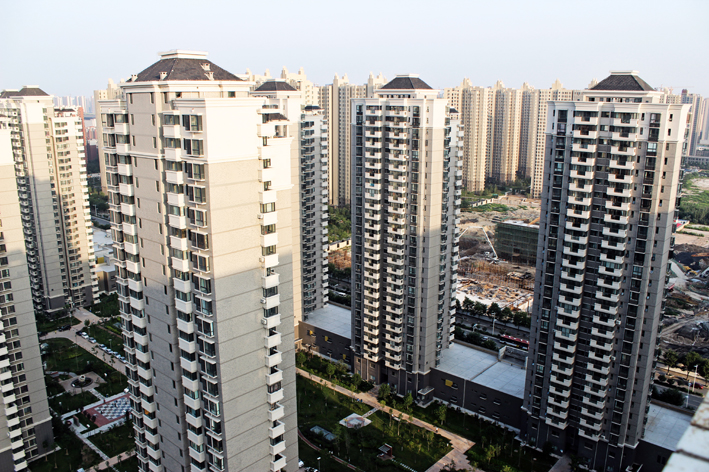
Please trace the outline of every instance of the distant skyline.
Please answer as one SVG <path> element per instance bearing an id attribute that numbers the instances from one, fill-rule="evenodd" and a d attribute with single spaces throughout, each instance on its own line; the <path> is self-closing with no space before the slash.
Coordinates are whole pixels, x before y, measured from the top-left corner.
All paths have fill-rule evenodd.
<path id="1" fill-rule="evenodd" d="M 604 79 L 611 70 L 636 70 L 652 87 L 673 87 L 676 94 L 683 89 L 709 96 L 709 64 L 700 55 L 709 47 L 709 2 L 703 0 L 570 2 L 566 0 L 477 2 L 473 1 L 361 1 L 349 3 L 333 1 L 207 2 L 196 3 L 177 0 L 167 3 L 126 0 L 119 2 L 64 1 L 10 2 L 4 3 L 5 35 L 18 45 L 9 44 L 1 53 L 0 89 L 37 85 L 51 95 L 92 95 L 94 89 L 105 88 L 108 78 L 118 81 L 157 62 L 159 50 L 184 49 L 207 51 L 211 61 L 238 75 L 248 70 L 261 75 L 267 69 L 276 77 L 284 66 L 295 72 L 302 66 L 309 79 L 319 85 L 330 84 L 335 74 L 347 73 L 352 83 L 364 83 L 370 72 L 383 74 L 389 79 L 401 73 L 417 73 L 434 88 L 454 87 L 467 77 L 478 86 L 490 86 L 500 79 L 509 87 L 520 88 L 525 81 L 536 88 L 549 88 L 557 78 L 569 89 L 585 89 L 592 79 Z"/>

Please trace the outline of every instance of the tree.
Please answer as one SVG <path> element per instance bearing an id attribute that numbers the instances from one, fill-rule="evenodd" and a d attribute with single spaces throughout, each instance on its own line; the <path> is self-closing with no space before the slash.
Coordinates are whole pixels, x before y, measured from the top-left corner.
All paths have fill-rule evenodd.
<path id="1" fill-rule="evenodd" d="M 298 366 L 302 366 L 306 361 L 306 354 L 301 351 L 299 351 L 296 356 L 296 362 Z"/>
<path id="2" fill-rule="evenodd" d="M 513 318 L 514 314 L 509 306 L 503 309 L 500 317 L 501 321 L 505 321 L 509 320 Z"/>
<path id="3" fill-rule="evenodd" d="M 399 433 L 401 425 L 403 422 L 403 413 L 400 412 L 398 418 L 397 432 L 397 436 L 399 436 Z"/>
<path id="4" fill-rule="evenodd" d="M 500 453 L 501 449 L 501 446 L 497 444 L 490 444 L 485 450 L 485 457 L 489 465 L 492 459 L 496 457 Z"/>
<path id="5" fill-rule="evenodd" d="M 473 310 L 475 305 L 472 299 L 468 297 L 465 297 L 462 306 L 466 311 L 470 311 Z"/>
<path id="6" fill-rule="evenodd" d="M 520 311 L 515 311 L 517 312 L 514 312 L 513 318 L 512 320 L 514 325 L 519 328 L 520 326 L 524 324 L 525 319 L 526 315 L 524 312 Z"/>
<path id="7" fill-rule="evenodd" d="M 446 418 L 447 408 L 444 404 L 441 404 L 436 410 L 435 415 L 436 413 L 436 417 L 441 425 L 442 426 L 443 425 Z"/>
<path id="8" fill-rule="evenodd" d="M 413 403 L 413 398 L 411 392 L 409 392 L 404 398 L 402 406 L 402 409 L 409 414 Z"/>
<path id="9" fill-rule="evenodd" d="M 339 375 L 344 375 L 347 371 L 347 366 L 343 360 L 341 359 L 337 362 L 336 369 Z"/>
<path id="10" fill-rule="evenodd" d="M 480 302 L 476 302 L 474 306 L 473 311 L 477 316 L 481 316 L 485 315 L 488 309 L 487 306 Z"/>
<path id="11" fill-rule="evenodd" d="M 456 311 L 459 312 L 461 311 L 461 305 L 460 300 L 456 298 L 455 303 Z"/>
<path id="12" fill-rule="evenodd" d="M 482 342 L 482 347 L 487 348 L 485 349 L 495 350 L 497 349 L 497 345 L 495 341 L 491 339 L 489 339 Z"/>
<path id="13" fill-rule="evenodd" d="M 701 355 L 696 352 L 692 351 L 687 354 L 684 361 L 684 364 L 687 371 L 687 379 L 689 379 L 689 372 L 693 370 L 696 367 L 700 365 L 704 360 Z"/>
<path id="14" fill-rule="evenodd" d="M 388 399 L 391 394 L 391 388 L 389 384 L 385 383 L 379 386 L 378 398 L 380 402 L 384 402 Z"/>
<path id="15" fill-rule="evenodd" d="M 330 363 L 328 363 L 326 367 L 326 374 L 327 374 L 329 379 L 331 379 L 332 375 L 334 375 L 336 368 L 334 364 Z"/>
<path id="16" fill-rule="evenodd" d="M 671 368 L 674 368 L 677 364 L 679 358 L 677 353 L 674 351 L 670 349 L 664 353 L 663 360 L 667 368 L 668 373 L 669 373 Z"/>
<path id="17" fill-rule="evenodd" d="M 424 435 L 428 445 L 427 450 L 427 452 L 430 448 L 431 443 L 434 439 L 435 436 L 433 431 L 426 431 Z"/>
<path id="18" fill-rule="evenodd" d="M 359 373 L 356 373 L 352 375 L 351 382 L 355 390 L 359 389 L 359 387 L 362 383 L 362 379 Z"/>
<path id="19" fill-rule="evenodd" d="M 499 318 L 500 315 L 502 311 L 498 304 L 496 303 L 492 303 L 487 310 L 487 314 L 491 317 L 494 317 Z"/>

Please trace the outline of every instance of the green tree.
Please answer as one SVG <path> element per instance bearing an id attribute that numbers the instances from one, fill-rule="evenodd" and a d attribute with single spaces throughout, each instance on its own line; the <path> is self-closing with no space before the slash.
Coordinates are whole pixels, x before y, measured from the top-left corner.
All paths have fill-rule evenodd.
<path id="1" fill-rule="evenodd" d="M 494 317 L 499 318 L 502 311 L 500 307 L 497 303 L 492 303 L 487 310 L 487 313 L 490 317 Z"/>
<path id="2" fill-rule="evenodd" d="M 669 373 L 671 368 L 674 368 L 677 364 L 679 358 L 677 353 L 674 351 L 670 349 L 664 353 L 663 360 L 667 368 L 668 373 Z"/>
<path id="3" fill-rule="evenodd" d="M 689 379 L 689 373 L 701 364 L 704 360 L 701 355 L 696 352 L 692 351 L 687 354 L 684 361 L 684 364 L 687 371 L 687 379 Z"/>
<path id="4" fill-rule="evenodd" d="M 413 398 L 411 392 L 410 392 L 404 397 L 403 401 L 402 408 L 406 413 L 410 413 L 413 402 Z"/>
<path id="5" fill-rule="evenodd" d="M 447 408 L 444 404 L 442 404 L 436 409 L 435 413 L 436 417 L 438 420 L 441 427 L 444 423 L 446 418 Z"/>
<path id="6" fill-rule="evenodd" d="M 510 307 L 509 306 L 504 308 L 501 312 L 501 316 L 500 317 L 501 321 L 507 321 L 512 319 L 514 315 Z"/>
<path id="7" fill-rule="evenodd" d="M 525 319 L 526 315 L 524 312 L 520 311 L 515 311 L 513 315 L 512 321 L 515 326 L 519 327 L 524 324 Z"/>
<path id="8" fill-rule="evenodd" d="M 351 382 L 355 390 L 358 390 L 362 382 L 362 379 L 359 373 L 356 373 L 352 375 Z"/>
<path id="9" fill-rule="evenodd" d="M 435 436 L 433 431 L 426 431 L 424 435 L 425 438 L 427 442 L 427 451 L 430 450 L 431 443 L 434 439 Z"/>
<path id="10" fill-rule="evenodd" d="M 462 304 L 463 308 L 468 311 L 473 310 L 473 309 L 475 305 L 472 299 L 466 296 Z"/>
<path id="11" fill-rule="evenodd" d="M 306 354 L 301 351 L 299 351 L 296 356 L 296 362 L 298 366 L 302 366 L 306 361 Z"/>
<path id="12" fill-rule="evenodd" d="M 501 451 L 501 446 L 497 444 L 490 444 L 485 450 L 485 457 L 489 465 L 492 459 L 493 459 L 499 455 Z"/>
<path id="13" fill-rule="evenodd" d="M 480 302 L 476 302 L 474 306 L 473 311 L 477 316 L 482 316 L 486 314 L 488 309 L 487 306 Z"/>
<path id="14" fill-rule="evenodd" d="M 378 399 L 382 402 L 386 402 L 391 394 L 391 388 L 389 384 L 385 383 L 379 386 Z"/>
<path id="15" fill-rule="evenodd" d="M 329 379 L 331 379 L 332 375 L 334 375 L 336 368 L 334 364 L 330 363 L 328 363 L 326 367 L 326 374 L 327 374 Z"/>

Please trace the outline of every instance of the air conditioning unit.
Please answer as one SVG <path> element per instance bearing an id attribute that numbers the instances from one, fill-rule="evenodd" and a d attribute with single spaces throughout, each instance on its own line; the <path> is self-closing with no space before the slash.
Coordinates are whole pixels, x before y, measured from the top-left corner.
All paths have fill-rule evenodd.
<path id="1" fill-rule="evenodd" d="M 265 257 L 261 256 L 260 258 L 259 256 L 259 260 L 261 263 L 265 262 Z"/>
<path id="2" fill-rule="evenodd" d="M 260 302 L 262 303 L 260 304 L 265 304 L 267 300 L 266 298 L 261 298 Z"/>
<path id="3" fill-rule="evenodd" d="M 267 325 L 268 321 L 266 318 L 262 318 L 261 322 L 263 326 Z"/>
<path id="4" fill-rule="evenodd" d="M 616 320 L 615 323 L 617 326 L 620 326 L 621 322 L 620 320 Z"/>
<path id="5" fill-rule="evenodd" d="M 258 214 L 258 219 L 263 219 L 264 217 L 264 215 L 262 214 Z"/>

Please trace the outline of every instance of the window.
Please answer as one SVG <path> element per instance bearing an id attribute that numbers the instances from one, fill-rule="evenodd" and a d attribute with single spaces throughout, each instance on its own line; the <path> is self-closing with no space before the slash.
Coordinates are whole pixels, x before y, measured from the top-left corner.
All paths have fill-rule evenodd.
<path id="1" fill-rule="evenodd" d="M 272 212 L 276 210 L 275 206 L 275 202 L 271 202 L 273 203 L 260 204 L 260 209 L 261 213 L 268 213 Z"/>
<path id="2" fill-rule="evenodd" d="M 184 149 L 187 154 L 200 156 L 205 154 L 204 153 L 203 140 L 193 139 L 184 139 L 183 144 Z"/>
<path id="3" fill-rule="evenodd" d="M 195 180 L 205 180 L 204 164 L 186 164 L 186 171 L 189 178 Z"/>
<path id="4" fill-rule="evenodd" d="M 166 136 L 165 141 L 165 148 L 176 148 L 174 149 L 180 148 L 180 139 L 178 138 L 167 138 Z"/>
<path id="5" fill-rule="evenodd" d="M 207 225 L 206 212 L 201 210 L 188 209 L 188 216 L 190 220 L 190 223 L 196 226 L 204 227 Z"/>
<path id="6" fill-rule="evenodd" d="M 179 123 L 179 116 L 175 115 L 171 115 L 165 114 L 163 117 L 163 124 L 166 125 L 178 125 Z"/>
<path id="7" fill-rule="evenodd" d="M 265 256 L 276 254 L 276 247 L 275 245 L 271 245 L 273 246 L 262 247 L 262 255 Z"/>
<path id="8" fill-rule="evenodd" d="M 195 132 L 196 131 L 202 131 L 202 116 L 198 115 L 186 115 L 182 117 L 183 126 L 184 126 L 186 130 Z"/>
<path id="9" fill-rule="evenodd" d="M 269 225 L 261 226 L 261 234 L 265 235 L 267 234 L 271 234 L 276 232 L 276 224 L 273 224 Z"/>
<path id="10" fill-rule="evenodd" d="M 205 256 L 201 256 L 196 254 L 192 254 L 192 260 L 193 266 L 195 270 L 203 271 L 204 272 L 209 271 L 209 258 Z"/>

